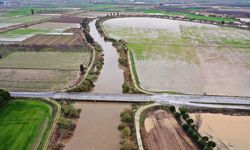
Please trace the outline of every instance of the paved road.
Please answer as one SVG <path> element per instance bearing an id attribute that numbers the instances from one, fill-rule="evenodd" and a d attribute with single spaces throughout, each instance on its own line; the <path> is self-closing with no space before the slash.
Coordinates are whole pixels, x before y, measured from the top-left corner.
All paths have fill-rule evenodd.
<path id="1" fill-rule="evenodd" d="M 166 104 L 181 105 L 187 105 L 200 107 L 201 106 L 215 108 L 231 108 L 250 109 L 250 98 L 239 97 L 235 97 L 213 96 L 207 96 L 185 95 L 172 95 L 166 94 L 146 95 L 124 94 L 106 94 L 84 93 L 76 93 L 56 92 L 11 92 L 11 96 L 16 97 L 21 97 L 42 98 L 65 99 L 73 100 L 78 101 L 103 101 L 126 102 L 141 102 L 154 101 L 158 103 Z"/>

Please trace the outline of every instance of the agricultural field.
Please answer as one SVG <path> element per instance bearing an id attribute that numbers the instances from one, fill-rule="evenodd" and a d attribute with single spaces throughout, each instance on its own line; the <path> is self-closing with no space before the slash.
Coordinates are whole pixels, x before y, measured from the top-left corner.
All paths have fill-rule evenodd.
<path id="1" fill-rule="evenodd" d="M 145 131 L 144 136 L 143 142 L 144 140 L 144 146 L 149 150 L 166 150 L 170 149 L 189 150 L 198 150 L 197 146 L 195 145 L 182 128 L 171 113 L 169 113 L 163 110 L 155 110 L 157 111 L 150 112 L 148 113 L 146 118 L 144 122 L 144 127 Z"/>
<path id="2" fill-rule="evenodd" d="M 195 113 L 197 114 L 193 114 L 190 116 L 196 120 L 196 115 L 200 115 L 201 121 L 201 125 L 199 131 L 202 135 L 205 135 L 209 137 L 214 141 L 217 143 L 217 149 L 237 150 L 241 150 L 248 149 L 250 145 L 249 146 L 249 141 L 248 139 L 250 138 L 248 133 L 250 132 L 249 125 L 250 121 L 250 117 L 248 116 L 229 115 L 217 113 Z"/>
<path id="3" fill-rule="evenodd" d="M 193 94 L 229 95 L 232 96 L 249 96 L 250 86 L 249 75 L 250 77 L 250 32 L 246 30 L 189 22 L 171 20 L 155 18 L 117 18 L 105 21 L 103 24 L 105 31 L 113 38 L 125 40 L 129 49 L 134 53 L 135 66 L 141 87 L 150 91 L 173 92 Z"/>
<path id="4" fill-rule="evenodd" d="M 44 91 L 57 90 L 66 87 L 70 86 L 75 83 L 78 78 L 79 68 L 80 64 L 87 66 L 90 60 L 91 52 L 83 49 L 75 50 L 72 47 L 72 51 L 65 51 L 61 50 L 47 51 L 13 51 L 8 54 L 0 60 L 0 84 L 1 88 L 8 90 L 15 91 Z"/>
<path id="5" fill-rule="evenodd" d="M 71 23 L 55 22 L 45 22 L 43 23 L 37 24 L 29 27 L 29 28 L 34 29 L 50 29 L 61 30 L 63 31 L 67 29 L 74 28 L 80 28 L 80 24 L 78 23 Z"/>
<path id="6" fill-rule="evenodd" d="M 19 100 L 13 100 L 0 109 L 0 131 L 1 129 L 0 136 L 0 149 L 41 149 L 46 138 L 46 131 L 50 127 L 52 116 L 52 108 L 48 105 L 40 101 L 36 101 L 17 99 Z"/>
<path id="7" fill-rule="evenodd" d="M 26 39 L 19 44 L 23 45 L 28 45 L 49 46 L 58 46 L 62 45 L 67 46 L 80 46 L 84 44 L 84 39 L 82 34 L 80 33 L 75 33 L 71 35 L 55 35 L 51 34 L 45 35 L 36 35 L 31 37 L 27 39 Z"/>

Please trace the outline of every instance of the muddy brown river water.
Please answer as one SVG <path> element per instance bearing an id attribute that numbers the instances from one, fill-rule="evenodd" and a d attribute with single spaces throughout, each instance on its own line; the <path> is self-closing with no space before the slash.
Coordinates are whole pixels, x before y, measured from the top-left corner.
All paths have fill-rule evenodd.
<path id="1" fill-rule="evenodd" d="M 97 102 L 99 103 L 89 102 L 78 102 L 74 105 L 79 108 L 83 109 L 77 122 L 77 126 L 75 130 L 74 134 L 72 138 L 63 142 L 66 145 L 65 150 L 116 150 L 120 149 L 119 140 L 120 142 L 120 134 L 117 128 L 120 122 L 120 114 L 125 108 L 129 108 L 131 105 L 124 103 L 105 103 Z"/>
<path id="2" fill-rule="evenodd" d="M 96 42 L 100 44 L 103 50 L 104 58 L 104 64 L 98 79 L 95 83 L 95 87 L 92 92 L 95 93 L 122 93 L 122 85 L 124 80 L 123 77 L 123 70 L 119 67 L 118 58 L 119 56 L 115 47 L 113 47 L 111 42 L 106 42 L 103 37 L 101 37 L 96 28 L 95 24 L 96 20 L 92 21 L 89 25 L 90 27 L 90 34 L 94 39 Z"/>
<path id="3" fill-rule="evenodd" d="M 125 108 L 129 108 L 131 106 L 129 104 L 119 103 L 96 103 L 78 102 L 74 105 L 78 108 L 83 109 L 77 122 L 77 126 L 75 131 L 73 137 L 62 142 L 66 145 L 65 149 L 68 150 L 116 150 L 120 149 L 119 140 L 120 142 L 120 134 L 117 128 L 120 122 L 120 114 Z M 123 75 L 123 69 L 119 68 L 118 59 L 119 56 L 117 52 L 115 47 L 113 47 L 111 42 L 106 42 L 103 37 L 101 37 L 96 28 L 95 24 L 96 20 L 89 23 L 90 29 L 90 33 L 96 42 L 100 44 L 103 50 L 104 58 L 104 64 L 98 79 L 95 83 L 95 86 L 92 93 L 122 93 Z"/>

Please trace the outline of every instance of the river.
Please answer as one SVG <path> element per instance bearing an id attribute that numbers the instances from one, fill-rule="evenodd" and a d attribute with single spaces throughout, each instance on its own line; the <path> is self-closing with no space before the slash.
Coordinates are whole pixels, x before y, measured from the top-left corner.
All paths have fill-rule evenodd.
<path id="1" fill-rule="evenodd" d="M 122 85 L 124 81 L 123 76 L 123 71 L 119 66 L 118 58 L 119 56 L 115 47 L 113 47 L 111 42 L 106 42 L 103 37 L 99 34 L 95 25 L 96 20 L 95 20 L 89 23 L 90 30 L 90 34 L 94 39 L 96 42 L 100 44 L 103 50 L 104 58 L 104 64 L 100 74 L 97 81 L 95 82 L 95 86 L 92 92 L 93 93 L 122 93 Z"/>
<path id="2" fill-rule="evenodd" d="M 120 142 L 120 134 L 117 128 L 120 122 L 120 114 L 125 108 L 129 108 L 131 106 L 129 104 L 119 103 L 100 103 L 78 102 L 74 105 L 78 108 L 81 108 L 82 110 L 80 117 L 77 121 L 77 126 L 74 133 L 73 137 L 69 139 L 63 141 L 66 150 L 116 150 L 120 149 L 119 140 Z M 103 37 L 101 37 L 96 28 L 95 24 L 96 20 L 89 23 L 90 29 L 90 34 L 96 42 L 100 44 L 103 50 L 104 58 L 104 64 L 98 79 L 95 83 L 95 86 L 92 93 L 122 93 L 123 75 L 123 70 L 119 67 L 118 58 L 119 56 L 115 47 L 113 47 L 111 42 L 106 42 Z"/>

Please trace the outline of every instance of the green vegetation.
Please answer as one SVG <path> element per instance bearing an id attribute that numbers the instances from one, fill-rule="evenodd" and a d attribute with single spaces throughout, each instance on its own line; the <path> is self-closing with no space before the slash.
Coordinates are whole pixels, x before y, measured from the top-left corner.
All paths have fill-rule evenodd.
<path id="1" fill-rule="evenodd" d="M 192 20 L 197 20 L 210 21 L 219 22 L 221 23 L 222 21 L 226 22 L 230 23 L 228 22 L 233 22 L 238 21 L 234 18 L 225 18 L 213 16 L 207 16 L 196 14 L 189 13 L 185 12 L 173 12 L 157 10 L 145 10 L 144 13 L 151 14 L 159 14 L 171 16 L 184 16 L 189 19 Z"/>
<path id="2" fill-rule="evenodd" d="M 47 132 L 53 122 L 51 122 L 52 118 L 52 108 L 47 104 L 39 100 L 35 101 L 29 100 L 18 99 L 9 102 L 5 106 L 0 108 L 0 131 L 1 129 L 0 136 L 0 149 L 24 149 L 43 148 L 42 144 L 47 138 L 45 133 Z"/>
<path id="3" fill-rule="evenodd" d="M 193 119 L 191 119 L 188 113 L 188 109 L 184 107 L 179 108 L 179 112 L 178 113 L 175 109 L 175 106 L 170 106 L 169 109 L 175 117 L 177 120 L 181 125 L 184 131 L 186 131 L 190 138 L 199 145 L 200 148 L 204 150 L 211 150 L 215 148 L 216 147 L 216 143 L 213 141 L 209 141 L 209 138 L 206 136 L 201 136 L 195 127 L 196 125 L 194 123 Z"/>
<path id="4" fill-rule="evenodd" d="M 121 150 L 136 150 L 137 148 L 135 141 L 135 138 L 132 131 L 133 131 L 134 126 L 133 111 L 130 109 L 125 109 L 120 115 L 121 119 L 121 123 L 118 127 L 118 128 L 121 132 L 121 138 L 122 138 L 120 143 L 121 145 Z"/>
<path id="5" fill-rule="evenodd" d="M 25 35 L 33 34 L 46 33 L 53 31 L 49 29 L 41 29 L 25 28 L 20 28 L 18 29 L 13 30 L 6 32 L 0 33 L 0 37 L 9 38 L 13 38 Z"/>
<path id="6" fill-rule="evenodd" d="M 0 89 L 0 107 L 1 107 L 8 103 L 11 98 L 10 93 L 7 91 Z"/>

